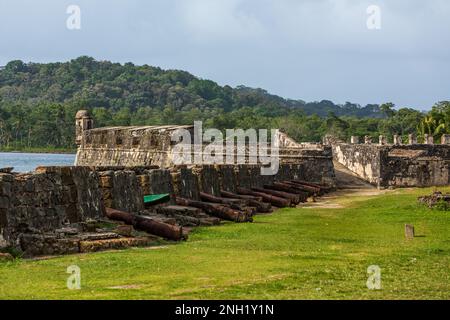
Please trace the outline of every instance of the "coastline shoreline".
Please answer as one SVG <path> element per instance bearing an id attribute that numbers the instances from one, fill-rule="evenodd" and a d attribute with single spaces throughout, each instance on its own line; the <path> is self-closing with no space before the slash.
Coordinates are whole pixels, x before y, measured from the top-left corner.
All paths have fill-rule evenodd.
<path id="1" fill-rule="evenodd" d="M 0 153 L 11 153 L 30 154 L 60 154 L 65 155 L 63 154 L 70 155 L 76 155 L 77 151 L 75 149 L 74 151 L 68 150 L 67 151 L 61 150 L 4 150 L 0 149 Z"/>

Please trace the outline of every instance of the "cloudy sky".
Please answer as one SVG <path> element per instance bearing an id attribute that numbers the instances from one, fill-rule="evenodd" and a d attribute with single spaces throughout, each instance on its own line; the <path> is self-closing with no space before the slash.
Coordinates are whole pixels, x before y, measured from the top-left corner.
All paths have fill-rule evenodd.
<path id="1" fill-rule="evenodd" d="M 439 100 L 450 100 L 450 0 L 204 0 L 0 0 L 0 66 L 14 59 L 37 62 L 66 61 L 81 55 L 89 55 L 97 59 L 155 65 L 167 69 L 181 69 L 222 84 L 260 87 L 284 97 L 309 101 L 328 99 L 338 103 L 349 101 L 362 104 L 392 101 L 400 107 L 407 106 L 425 110 Z M 66 25 L 69 15 L 66 11 L 69 5 L 78 5 L 81 11 L 81 30 L 69 30 Z M 381 15 L 381 29 L 368 29 L 367 21 L 372 16 L 366 12 L 370 5 L 379 6 Z"/>

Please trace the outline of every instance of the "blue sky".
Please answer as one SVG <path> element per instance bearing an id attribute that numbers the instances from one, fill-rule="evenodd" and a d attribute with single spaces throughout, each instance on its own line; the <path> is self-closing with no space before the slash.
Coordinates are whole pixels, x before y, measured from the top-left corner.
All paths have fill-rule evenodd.
<path id="1" fill-rule="evenodd" d="M 426 110 L 439 100 L 450 100 L 450 1 L 446 0 L 230 0 L 41 0 L 0 0 L 0 65 L 14 59 L 37 62 L 66 61 L 81 55 L 89 55 L 97 59 L 155 65 L 167 69 L 183 69 L 197 76 L 233 86 L 242 84 L 254 87 L 260 87 L 283 97 L 311 101 L 326 99 L 339 103 L 349 101 L 362 104 L 392 101 L 400 107 L 407 106 Z M 67 15 L 66 10 L 69 5 L 78 5 L 81 10 L 81 30 L 69 30 L 66 26 Z M 365 24 L 369 17 L 366 10 L 372 4 L 381 8 L 381 30 L 369 30 Z"/>

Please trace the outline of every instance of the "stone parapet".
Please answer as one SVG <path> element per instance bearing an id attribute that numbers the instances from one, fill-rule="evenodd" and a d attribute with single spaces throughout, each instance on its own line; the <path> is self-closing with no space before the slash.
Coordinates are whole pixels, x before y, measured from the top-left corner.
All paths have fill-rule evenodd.
<path id="1" fill-rule="evenodd" d="M 419 144 L 405 145 L 384 145 L 352 144 L 338 143 L 333 145 L 333 153 L 334 159 L 368 182 L 381 188 L 390 187 L 411 187 L 444 186 L 450 184 L 450 145 Z"/>

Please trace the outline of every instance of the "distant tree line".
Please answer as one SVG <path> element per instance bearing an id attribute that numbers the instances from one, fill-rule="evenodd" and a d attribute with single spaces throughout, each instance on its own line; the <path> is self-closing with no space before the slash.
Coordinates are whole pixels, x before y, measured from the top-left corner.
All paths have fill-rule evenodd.
<path id="1" fill-rule="evenodd" d="M 348 102 L 341 106 L 326 100 L 308 103 L 301 100 L 289 100 L 268 93 L 264 90 L 245 87 L 220 86 L 213 81 L 200 79 L 184 71 L 174 70 L 164 70 L 146 65 L 136 66 L 131 63 L 121 64 L 95 60 L 89 57 L 81 57 L 69 62 L 41 64 L 12 61 L 0 70 L 0 149 L 28 149 L 35 148 L 60 149 L 74 149 L 74 117 L 77 110 L 88 109 L 93 113 L 96 127 L 119 125 L 192 124 L 194 120 L 202 120 L 205 127 L 223 128 L 281 128 L 298 141 L 319 141 L 327 132 L 346 140 L 352 135 L 376 137 L 381 134 L 391 137 L 395 134 L 407 135 L 415 132 L 420 136 L 431 134 L 437 139 L 444 133 L 450 133 L 450 101 L 438 102 L 428 114 L 409 108 L 396 109 L 393 104 L 359 106 Z"/>

